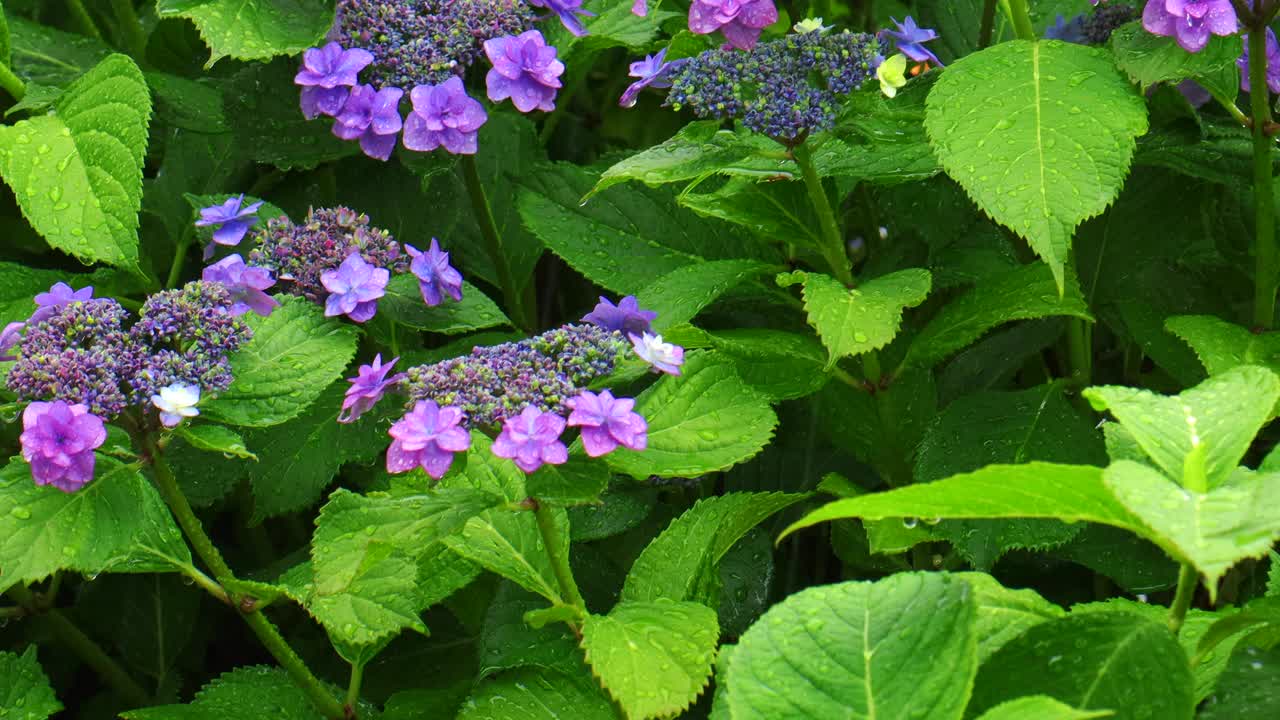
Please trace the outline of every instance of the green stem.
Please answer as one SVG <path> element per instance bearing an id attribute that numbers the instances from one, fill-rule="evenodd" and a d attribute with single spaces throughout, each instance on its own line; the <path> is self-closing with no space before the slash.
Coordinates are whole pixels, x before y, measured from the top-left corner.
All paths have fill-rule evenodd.
<path id="1" fill-rule="evenodd" d="M 132 0 L 111 0 L 111 4 L 116 21 L 123 36 L 123 40 L 129 54 L 140 61 L 145 57 L 146 41 L 135 9 Z"/>
<path id="2" fill-rule="evenodd" d="M 1249 66 L 1253 145 L 1256 248 L 1255 253 L 1255 293 L 1253 309 L 1253 325 L 1263 329 L 1271 329 L 1273 325 L 1280 256 L 1277 251 L 1271 153 L 1274 144 L 1269 133 L 1272 120 L 1266 74 L 1267 64 L 1265 25 L 1251 29 L 1248 38 L 1250 55 Z M 1265 19 L 1269 20 L 1270 12 Z"/>
<path id="3" fill-rule="evenodd" d="M 533 331 L 533 324 L 529 319 L 529 309 L 524 306 L 523 299 L 516 286 L 509 261 L 504 251 L 502 242 L 491 207 L 480 176 L 478 166 L 474 155 L 463 155 L 460 160 L 474 215 L 485 241 L 487 251 L 498 275 L 499 286 L 503 294 L 507 310 L 518 325 L 526 331 Z"/>
<path id="4" fill-rule="evenodd" d="M 182 491 L 155 441 L 154 436 L 149 435 L 144 438 L 143 446 L 152 460 L 156 483 L 162 495 L 197 554 L 211 570 L 216 580 L 225 587 L 236 580 L 233 572 L 203 528 Z M 268 651 L 310 699 L 315 707 L 330 720 L 342 720 L 350 716 L 288 644 L 269 620 L 260 612 L 239 612 L 241 616 Z"/>
<path id="5" fill-rule="evenodd" d="M 22 100 L 25 95 L 26 89 L 25 83 L 11 71 L 9 67 L 3 63 L 0 63 L 0 89 L 4 90 L 16 101 Z"/>
<path id="6" fill-rule="evenodd" d="M 165 285 L 166 288 L 173 288 L 177 286 L 181 277 L 186 258 L 194 239 L 194 229 L 189 224 L 184 230 L 179 240 Z"/>
<path id="7" fill-rule="evenodd" d="M 982 49 L 989 46 L 993 35 L 995 15 L 997 0 L 985 0 L 978 39 L 978 49 Z"/>
<path id="8" fill-rule="evenodd" d="M 103 40 L 102 34 L 81 0 L 67 0 L 67 6 L 76 24 L 80 29 L 83 34 L 98 40 Z"/>
<path id="9" fill-rule="evenodd" d="M 567 561 L 567 547 L 555 523 L 550 506 L 533 499 L 533 510 L 542 541 L 551 563 L 559 588 L 562 600 L 566 601 L 577 607 L 585 610 L 585 603 L 579 591 Z"/>
<path id="10" fill-rule="evenodd" d="M 1179 576 L 1175 597 L 1170 609 L 1167 621 L 1169 629 L 1176 635 L 1181 629 L 1187 612 L 1190 607 L 1199 579 L 1198 573 L 1192 565 L 1183 563 Z"/>
<path id="11" fill-rule="evenodd" d="M 390 320 L 389 331 L 389 341 L 391 352 L 393 357 L 400 357 L 400 345 L 398 333 L 398 324 L 394 320 Z"/>
<path id="12" fill-rule="evenodd" d="M 47 609 L 42 612 L 38 609 L 36 599 L 29 589 L 19 583 L 5 593 L 32 615 L 37 614 L 57 638 L 88 665 L 132 707 L 142 707 L 152 704 L 150 695 L 124 671 L 122 667 L 106 654 L 104 650 L 57 609 Z"/>
<path id="13" fill-rule="evenodd" d="M 800 169 L 811 201 L 818 216 L 822 232 L 822 246 L 821 251 L 836 278 L 848 287 L 855 285 L 842 234 L 826 192 L 813 164 L 811 152 L 803 143 L 793 149 L 792 153 L 797 164 Z"/>
<path id="14" fill-rule="evenodd" d="M 1083 388 L 1091 384 L 1092 366 L 1092 327 L 1087 321 L 1077 318 L 1072 318 L 1068 321 L 1067 338 L 1070 382 L 1076 387 Z"/>
<path id="15" fill-rule="evenodd" d="M 1029 41 L 1036 41 L 1038 37 L 1031 22 L 1027 0 L 1008 0 L 1009 15 L 1017 38 Z"/>
<path id="16" fill-rule="evenodd" d="M 15 606 L 13 607 L 4 607 L 0 608 L 0 619 L 6 620 L 14 618 L 19 618 L 28 615 L 28 611 L 24 608 L 20 606 Z"/>
<path id="17" fill-rule="evenodd" d="M 346 700 L 346 708 L 353 712 L 358 706 L 363 676 L 363 672 L 364 668 L 363 664 L 352 664 L 351 671 Z"/>

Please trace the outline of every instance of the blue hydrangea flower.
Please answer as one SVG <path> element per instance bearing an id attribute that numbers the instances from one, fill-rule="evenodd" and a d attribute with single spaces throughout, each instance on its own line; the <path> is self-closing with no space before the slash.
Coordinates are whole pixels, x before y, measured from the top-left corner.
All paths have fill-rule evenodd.
<path id="1" fill-rule="evenodd" d="M 584 316 L 581 320 L 611 331 L 618 331 L 624 334 L 642 334 L 650 330 L 652 321 L 657 317 L 657 312 L 640 309 L 637 298 L 632 295 L 624 296 L 616 305 L 601 295 L 598 303 L 591 312 Z"/>
<path id="2" fill-rule="evenodd" d="M 895 41 L 897 49 L 913 61 L 918 63 L 929 62 L 939 66 L 943 66 L 934 53 L 922 44 L 937 39 L 938 35 L 934 29 L 920 28 L 911 16 L 907 16 L 903 22 L 899 22 L 895 19 L 891 18 L 898 30 L 884 30 L 884 34 Z"/>
<path id="3" fill-rule="evenodd" d="M 686 62 L 683 58 L 669 63 L 664 60 L 668 49 L 664 48 L 656 54 L 647 56 L 642 60 L 631 63 L 629 67 L 629 77 L 639 78 L 627 87 L 620 98 L 619 105 L 628 108 L 633 107 L 640 92 L 646 87 L 663 88 L 671 87 L 670 74 Z"/>
<path id="4" fill-rule="evenodd" d="M 595 14 L 582 9 L 582 0 L 528 0 L 531 5 L 539 7 L 546 7 L 556 14 L 560 19 L 565 28 L 569 30 L 573 35 L 581 37 L 588 34 L 579 16 L 590 17 Z"/>
<path id="5" fill-rule="evenodd" d="M 345 140 L 358 140 L 362 151 L 371 158 L 386 161 L 390 156 L 403 123 L 398 106 L 405 91 L 394 86 L 375 91 L 372 85 L 358 85 L 353 88 L 340 113 L 336 116 L 332 131 L 335 136 Z"/>
<path id="6" fill-rule="evenodd" d="M 557 48 L 547 45 L 540 31 L 530 30 L 519 35 L 489 39 L 484 44 L 484 50 L 493 67 L 486 75 L 487 94 L 490 100 L 497 102 L 510 98 L 518 110 L 526 113 L 535 110 L 552 111 L 555 107 L 554 101 L 558 90 L 562 85 L 560 78 L 566 66 L 556 58 Z"/>
<path id="7" fill-rule="evenodd" d="M 321 282 L 330 293 L 325 302 L 325 317 L 345 315 L 355 322 L 362 323 L 372 318 L 376 314 L 377 300 L 384 296 L 390 274 L 388 270 L 367 263 L 358 252 L 352 252 L 336 270 L 329 270 L 321 274 Z"/>
<path id="8" fill-rule="evenodd" d="M 37 294 L 34 299 L 38 309 L 29 317 L 28 323 L 34 324 L 52 317 L 61 307 L 73 302 L 84 302 L 93 298 L 93 286 L 87 286 L 77 291 L 64 282 L 57 282 L 46 292 Z"/>
<path id="9" fill-rule="evenodd" d="M 366 50 L 359 48 L 344 50 L 338 42 L 330 42 L 322 48 L 312 48 L 304 51 L 302 67 L 295 77 L 294 83 L 302 87 L 300 104 L 303 114 L 309 120 L 321 115 L 336 116 L 341 110 L 348 96 L 350 87 L 358 84 L 358 73 L 374 61 L 374 56 Z"/>
<path id="10" fill-rule="evenodd" d="M 419 279 L 419 288 L 425 303 L 429 306 L 437 306 L 443 302 L 442 292 L 457 301 L 462 300 L 462 276 L 450 263 L 449 253 L 442 251 L 436 238 L 432 238 L 431 244 L 425 253 L 406 243 L 405 248 L 413 259 L 410 264 L 410 271 Z"/>
<path id="11" fill-rule="evenodd" d="M 196 227 L 214 226 L 211 245 L 207 245 L 203 256 L 206 260 L 211 257 L 215 249 L 213 244 L 232 246 L 238 245 L 248 231 L 257 221 L 256 213 L 264 201 L 254 202 L 247 206 L 243 205 L 244 197 L 243 193 L 236 197 L 230 198 L 220 205 L 203 208 L 199 211 L 201 218 L 194 223 Z"/>

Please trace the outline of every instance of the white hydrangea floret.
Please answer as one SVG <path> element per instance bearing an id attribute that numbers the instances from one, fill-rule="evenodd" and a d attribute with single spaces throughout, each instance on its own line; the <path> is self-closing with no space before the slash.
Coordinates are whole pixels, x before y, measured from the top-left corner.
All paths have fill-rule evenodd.
<path id="1" fill-rule="evenodd" d="M 160 418 L 163 425 L 170 428 L 176 426 L 184 419 L 199 415 L 199 411 L 196 407 L 200 399 L 200 390 L 198 386 L 182 383 L 174 383 L 159 390 L 159 393 L 151 396 L 151 402 L 160 412 Z"/>

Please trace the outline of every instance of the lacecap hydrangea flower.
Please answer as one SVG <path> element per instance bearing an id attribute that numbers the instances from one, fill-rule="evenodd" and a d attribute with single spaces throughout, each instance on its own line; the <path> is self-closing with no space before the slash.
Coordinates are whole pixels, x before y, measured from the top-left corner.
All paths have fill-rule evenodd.
<path id="1" fill-rule="evenodd" d="M 53 316 L 61 307 L 74 302 L 84 302 L 93 298 L 93 286 L 87 286 L 78 290 L 74 290 L 67 284 L 63 282 L 56 282 L 48 291 L 38 294 L 33 298 L 38 308 L 30 317 L 27 322 L 36 323 Z"/>
<path id="2" fill-rule="evenodd" d="M 471 439 L 467 430 L 462 427 L 463 413 L 458 407 L 440 407 L 432 401 L 418 401 L 409 412 L 392 426 L 389 433 L 393 440 L 386 454 L 386 467 L 389 473 L 400 473 L 420 467 L 432 478 L 441 479 L 452 464 L 455 453 L 466 451 L 470 446 Z"/>
<path id="3" fill-rule="evenodd" d="M 433 237 L 427 252 L 420 251 L 411 245 L 405 244 L 405 248 L 411 257 L 410 270 L 418 280 L 421 294 L 426 305 L 433 307 L 443 303 L 443 295 L 447 295 L 457 301 L 462 300 L 462 276 L 450 263 L 449 253 L 442 250 L 437 239 Z"/>
<path id="4" fill-rule="evenodd" d="M 330 42 L 321 48 L 312 48 L 304 51 L 302 67 L 295 77 L 295 84 L 302 86 L 300 103 L 303 114 L 309 120 L 322 115 L 335 117 L 341 111 L 353 86 L 359 84 L 358 73 L 373 62 L 374 58 L 370 52 L 361 48 L 345 49 L 337 42 Z"/>
<path id="5" fill-rule="evenodd" d="M 895 19 L 891 18 L 897 29 L 882 31 L 884 35 L 894 40 L 897 49 L 915 63 L 931 63 L 935 65 L 942 66 L 941 62 L 932 51 L 925 47 L 924 43 L 937 39 L 938 35 L 935 30 L 927 28 L 920 28 L 911 16 L 906 16 L 903 22 L 899 22 Z"/>
<path id="6" fill-rule="evenodd" d="M 636 296 L 630 295 L 622 298 L 616 305 L 605 297 L 599 297 L 599 301 L 592 311 L 584 316 L 582 320 L 608 330 L 620 332 L 624 334 L 641 334 L 650 330 L 652 321 L 657 318 L 657 312 L 641 309 Z"/>
<path id="7" fill-rule="evenodd" d="M 400 101 L 404 94 L 403 89 L 392 87 L 375 90 L 371 84 L 353 86 L 341 110 L 335 118 L 332 128 L 333 135 L 345 140 L 357 140 L 363 152 L 369 157 L 381 160 L 388 160 L 394 148 L 403 123 L 399 108 Z"/>
<path id="8" fill-rule="evenodd" d="M 163 426 L 170 428 L 175 427 L 184 419 L 199 416 L 199 411 L 196 406 L 200 400 L 200 390 L 198 386 L 179 382 L 160 388 L 157 394 L 152 395 L 150 399 L 152 404 L 159 410 L 159 417 Z"/>
<path id="9" fill-rule="evenodd" d="M 403 144 L 407 149 L 426 152 L 442 147 L 451 154 L 476 154 L 478 147 L 478 131 L 489 118 L 481 103 L 468 95 L 461 79 L 452 77 L 438 85 L 419 85 L 410 92 L 413 109 L 404 121 Z"/>
<path id="10" fill-rule="evenodd" d="M 1207 45 L 1210 35 L 1233 36 L 1239 29 L 1238 17 L 1230 0 L 1148 0 L 1144 8 L 1142 19 L 1144 28 L 1153 34 L 1173 37 L 1181 47 L 1189 52 L 1199 52 Z"/>
<path id="11" fill-rule="evenodd" d="M 92 480 L 96 461 L 94 450 L 103 444 L 107 435 L 103 421 L 82 404 L 69 404 L 61 399 L 50 402 L 32 402 L 22 411 L 23 431 L 20 437 L 23 458 L 30 464 L 32 475 L 37 485 L 52 485 L 65 492 L 77 491 Z"/>
<path id="12" fill-rule="evenodd" d="M 338 423 L 352 423 L 375 406 L 387 391 L 405 379 L 405 373 L 390 375 L 391 371 L 399 360 L 398 357 L 384 364 L 379 353 L 370 364 L 362 365 L 358 368 L 357 377 L 346 379 L 352 385 L 347 390 L 337 419 Z"/>
<path id="13" fill-rule="evenodd" d="M 679 60 L 668 62 L 664 60 L 668 49 L 664 48 L 657 53 L 646 57 L 642 60 L 630 63 L 628 76 L 638 79 L 626 88 L 619 100 L 619 105 L 628 108 L 633 107 L 640 92 L 647 87 L 652 87 L 656 89 L 669 88 L 671 84 L 669 77 L 672 72 L 687 61 Z"/>
<path id="14" fill-rule="evenodd" d="M 566 426 L 566 419 L 557 414 L 543 411 L 529 405 L 520 414 L 505 420 L 502 431 L 492 444 L 492 451 L 495 456 L 513 460 L 520 469 L 531 474 L 544 464 L 562 464 L 568 460 L 568 449 L 559 438 Z"/>
<path id="15" fill-rule="evenodd" d="M 779 20 L 774 0 L 693 0 L 690 6 L 688 18 L 689 30 L 696 34 L 709 34 L 720 30 L 730 46 L 748 50 L 755 46 L 763 29 Z"/>
<path id="16" fill-rule="evenodd" d="M 337 269 L 324 271 L 321 275 L 322 284 L 329 292 L 325 305 L 325 317 L 345 315 L 356 322 L 362 323 L 372 318 L 376 312 L 377 300 L 385 295 L 385 290 L 390 277 L 389 270 L 367 263 L 357 251 L 353 251 Z"/>
<path id="17" fill-rule="evenodd" d="M 635 400 L 630 398 L 615 398 L 607 388 L 598 394 L 585 390 L 567 402 L 572 411 L 567 419 L 567 425 L 579 428 L 585 451 L 592 457 L 598 457 L 609 453 L 620 446 L 639 451 L 647 447 L 647 423 L 643 417 L 633 411 Z"/>
<path id="18" fill-rule="evenodd" d="M 672 375 L 680 375 L 680 367 L 684 362 L 684 352 L 683 348 L 664 341 L 661 335 L 645 332 L 639 335 L 633 334 L 628 335 L 636 355 L 651 365 L 654 370 L 660 372 Z"/>
<path id="19" fill-rule="evenodd" d="M 580 37 L 588 34 L 579 16 L 586 17 L 594 16 L 595 14 L 582 9 L 583 0 L 527 0 L 532 5 L 538 7 L 545 7 L 558 16 L 565 28 L 572 34 Z"/>
<path id="20" fill-rule="evenodd" d="M 231 246 L 238 245 L 248 231 L 257 221 L 256 213 L 264 201 L 254 202 L 247 206 L 243 206 L 244 194 L 231 198 L 221 204 L 200 209 L 200 219 L 195 222 L 195 227 L 214 227 L 211 243 L 206 246 L 204 253 L 204 260 L 212 257 L 216 245 Z"/>
<path id="21" fill-rule="evenodd" d="M 490 100 L 497 102 L 510 98 L 518 111 L 527 113 L 536 110 L 550 111 L 555 109 L 554 101 L 558 90 L 562 85 L 559 78 L 563 73 L 566 66 L 556 58 L 557 49 L 548 45 L 539 30 L 529 30 L 519 35 L 494 38 L 484 42 L 484 50 L 492 66 L 486 77 L 487 94 Z"/>
<path id="22" fill-rule="evenodd" d="M 264 317 L 269 316 L 274 309 L 279 306 L 279 302 L 264 292 L 276 283 L 269 269 L 246 265 L 240 254 L 233 254 L 205 268 L 202 273 L 202 280 L 222 284 L 226 289 L 231 299 L 230 312 L 234 317 L 252 311 Z"/>
<path id="23" fill-rule="evenodd" d="M 17 357 L 6 354 L 22 340 L 22 331 L 25 327 L 26 323 L 22 322 L 10 322 L 2 329 L 0 329 L 0 362 L 14 361 Z"/>

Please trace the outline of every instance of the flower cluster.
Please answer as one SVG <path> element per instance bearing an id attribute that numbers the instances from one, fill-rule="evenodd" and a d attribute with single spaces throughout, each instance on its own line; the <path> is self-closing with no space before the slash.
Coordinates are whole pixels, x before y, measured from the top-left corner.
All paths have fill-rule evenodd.
<path id="1" fill-rule="evenodd" d="M 813 31 L 758 44 L 748 52 L 720 49 L 707 51 L 670 71 L 671 89 L 665 103 L 675 108 L 690 107 L 698 117 L 737 118 L 748 128 L 790 145 L 811 133 L 833 127 L 840 97 L 859 88 L 872 77 L 882 57 L 883 45 L 875 36 L 847 31 L 829 34 Z"/>
<path id="2" fill-rule="evenodd" d="M 1137 11 L 1131 6 L 1123 4 L 1096 6 L 1092 12 L 1080 14 L 1068 20 L 1058 14 L 1054 25 L 1047 28 L 1044 37 L 1079 44 L 1096 46 L 1106 44 L 1115 29 L 1133 20 L 1137 15 Z"/>
<path id="3" fill-rule="evenodd" d="M 252 338 L 252 330 L 232 311 L 233 299 L 225 286 L 216 282 L 193 281 L 179 289 L 159 292 L 149 297 L 142 307 L 139 320 L 129 331 L 130 340 L 140 351 L 135 370 L 129 380 L 136 401 L 149 400 L 164 388 L 175 385 L 193 386 L 207 393 L 216 393 L 226 389 L 233 379 L 228 357 Z"/>

